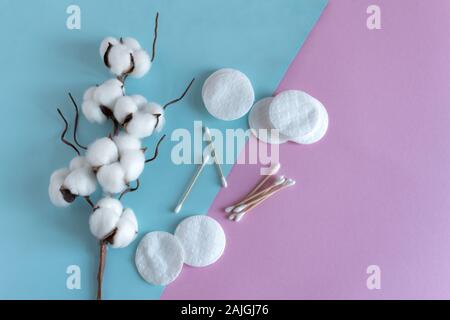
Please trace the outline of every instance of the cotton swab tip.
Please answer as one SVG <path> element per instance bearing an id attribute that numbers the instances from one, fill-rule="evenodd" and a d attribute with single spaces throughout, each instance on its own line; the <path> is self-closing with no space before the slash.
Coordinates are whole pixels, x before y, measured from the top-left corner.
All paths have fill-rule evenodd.
<path id="1" fill-rule="evenodd" d="M 227 181 L 225 177 L 221 177 L 222 186 L 225 188 L 229 187 L 228 186 L 228 185 Z"/>
<path id="2" fill-rule="evenodd" d="M 296 183 L 296 181 L 292 179 L 288 179 L 286 182 L 286 186 L 290 187 L 295 185 Z"/>
<path id="3" fill-rule="evenodd" d="M 231 213 L 234 209 L 234 206 L 230 206 L 226 208 L 225 209 L 226 214 L 227 213 Z"/>
<path id="4" fill-rule="evenodd" d="M 240 205 L 233 209 L 233 212 L 238 213 L 242 212 L 247 206 L 244 204 L 242 205 Z"/>
<path id="5" fill-rule="evenodd" d="M 284 176 L 281 176 L 277 177 L 277 178 L 274 183 L 274 186 L 277 186 L 282 184 L 286 182 L 286 178 Z"/>
<path id="6" fill-rule="evenodd" d="M 228 217 L 228 220 L 234 221 L 236 217 L 236 214 L 232 213 L 234 214 L 230 214 Z"/>
<path id="7" fill-rule="evenodd" d="M 237 214 L 236 215 L 234 220 L 237 222 L 240 222 L 244 216 L 245 216 L 246 212 L 242 212 Z"/>
<path id="8" fill-rule="evenodd" d="M 205 126 L 204 129 L 204 131 L 205 137 L 208 142 L 212 140 L 211 135 L 209 128 Z"/>
<path id="9" fill-rule="evenodd" d="M 179 213 L 181 211 L 182 205 L 180 204 L 178 204 L 174 210 L 175 213 Z"/>
<path id="10" fill-rule="evenodd" d="M 277 163 L 272 165 L 269 171 L 269 175 L 272 175 L 277 174 L 281 167 L 281 164 L 279 163 Z"/>

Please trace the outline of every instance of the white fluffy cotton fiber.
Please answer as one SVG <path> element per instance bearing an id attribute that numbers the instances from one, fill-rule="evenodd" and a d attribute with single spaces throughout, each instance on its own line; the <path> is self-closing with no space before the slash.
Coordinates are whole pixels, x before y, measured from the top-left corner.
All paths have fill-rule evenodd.
<path id="1" fill-rule="evenodd" d="M 118 98 L 114 106 L 114 116 L 117 121 L 121 124 L 123 124 L 126 118 L 130 115 L 134 114 L 138 109 L 138 108 L 135 102 L 132 97 L 128 96 L 123 96 Z"/>
<path id="2" fill-rule="evenodd" d="M 119 43 L 113 46 L 110 50 L 108 55 L 108 59 L 110 66 L 110 70 L 114 75 L 119 76 L 123 75 L 130 70 L 132 66 L 132 62 L 131 57 L 132 51 L 126 46 Z"/>
<path id="3" fill-rule="evenodd" d="M 183 247 L 185 254 L 185 263 L 194 267 L 205 267 L 217 261 L 222 255 L 224 251 L 226 243 L 226 239 L 224 231 L 220 224 L 211 217 L 200 215 L 185 218 L 176 228 L 175 235 L 180 241 Z"/>
<path id="4" fill-rule="evenodd" d="M 71 171 L 85 167 L 89 167 L 90 166 L 86 158 L 87 157 L 79 156 L 78 156 L 74 158 L 70 161 L 69 168 Z"/>
<path id="5" fill-rule="evenodd" d="M 120 165 L 122 166 L 125 176 L 125 182 L 131 182 L 137 180 L 143 172 L 145 165 L 145 158 L 144 154 L 142 150 L 131 150 L 125 152 L 121 154 L 120 161 Z"/>
<path id="6" fill-rule="evenodd" d="M 71 171 L 69 175 L 65 179 L 63 185 L 66 189 L 70 191 L 71 194 L 79 196 L 89 196 L 96 191 L 96 184 L 97 182 L 94 173 L 90 167 L 85 166 Z"/>
<path id="7" fill-rule="evenodd" d="M 126 247 L 134 241 L 138 233 L 138 223 L 136 217 L 132 209 L 126 208 L 123 212 L 116 226 L 117 230 L 112 240 L 111 247 L 116 248 L 122 248 Z"/>
<path id="8" fill-rule="evenodd" d="M 112 138 L 118 148 L 119 154 L 122 154 L 128 151 L 134 151 L 141 150 L 142 147 L 141 140 L 127 133 L 123 132 L 122 132 Z"/>
<path id="9" fill-rule="evenodd" d="M 97 202 L 96 207 L 97 208 L 109 209 L 112 210 L 119 215 L 121 215 L 123 211 L 123 207 L 120 201 L 114 198 L 110 197 L 107 197 L 103 198 Z"/>
<path id="10" fill-rule="evenodd" d="M 71 204 L 65 201 L 61 192 L 60 189 L 62 186 L 66 177 L 70 174 L 70 170 L 65 168 L 64 169 L 60 169 L 53 172 L 50 178 L 49 188 L 48 189 L 49 197 L 53 205 L 57 206 L 58 207 L 66 207 L 70 205 Z"/>
<path id="11" fill-rule="evenodd" d="M 110 79 L 105 82 L 97 87 L 94 93 L 94 101 L 98 102 L 101 105 L 107 107 L 112 110 L 115 103 L 118 98 L 124 95 L 123 83 L 117 79 L 113 78 L 115 79 Z"/>
<path id="12" fill-rule="evenodd" d="M 137 78 L 141 78 L 147 74 L 151 67 L 151 60 L 149 55 L 146 51 L 142 50 L 138 50 L 133 52 L 134 62 L 135 62 L 135 66 L 134 70 L 130 73 L 130 76 Z"/>
<path id="13" fill-rule="evenodd" d="M 118 149 L 115 143 L 109 137 L 105 137 L 97 140 L 88 147 L 86 154 L 86 158 L 89 163 L 92 167 L 98 167 L 110 164 L 118 160 Z"/>
<path id="14" fill-rule="evenodd" d="M 120 218 L 120 214 L 111 209 L 105 208 L 97 208 L 91 215 L 89 221 L 90 230 L 93 235 L 98 239 L 103 240 L 107 236 L 111 234 L 115 228 Z"/>
<path id="15" fill-rule="evenodd" d="M 156 132 L 160 132 L 164 126 L 165 124 L 165 118 L 164 113 L 165 111 L 163 107 L 157 103 L 153 102 L 149 102 L 149 103 L 142 104 L 139 110 L 153 115 L 156 117 L 158 116 L 159 117 L 158 124 L 155 129 Z"/>
<path id="16" fill-rule="evenodd" d="M 166 232 L 150 232 L 140 242 L 136 251 L 135 259 L 135 263 L 138 271 L 144 280 L 154 285 L 166 285 L 174 281 L 179 275 L 182 269 L 184 260 L 184 250 L 179 240 L 171 234 Z"/>
<path id="17" fill-rule="evenodd" d="M 106 236 L 111 236 L 115 230 L 114 236 L 110 239 L 112 248 L 123 248 L 129 245 L 135 239 L 138 232 L 138 225 L 136 217 L 132 209 L 123 209 L 121 202 L 115 199 L 107 197 L 98 202 L 95 210 L 91 216 L 89 222 L 91 232 L 97 239 L 104 240 Z"/>
<path id="18" fill-rule="evenodd" d="M 156 122 L 156 117 L 151 114 L 140 111 L 134 113 L 131 121 L 127 123 L 126 128 L 126 132 L 135 137 L 140 139 L 148 137 L 153 133 Z"/>
<path id="19" fill-rule="evenodd" d="M 125 183 L 125 173 L 121 165 L 117 162 L 111 164 L 102 166 L 97 173 L 97 177 L 98 181 L 104 192 L 112 194 L 120 193 L 124 191 L 127 187 Z"/>

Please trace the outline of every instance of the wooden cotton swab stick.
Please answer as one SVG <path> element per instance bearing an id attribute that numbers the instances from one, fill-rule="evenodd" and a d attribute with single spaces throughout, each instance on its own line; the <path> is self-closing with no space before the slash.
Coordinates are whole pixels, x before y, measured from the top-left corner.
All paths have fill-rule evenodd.
<path id="1" fill-rule="evenodd" d="M 222 185 L 225 189 L 228 186 L 227 181 L 223 173 L 222 168 L 217 158 L 217 157 L 213 141 L 208 127 L 204 126 L 204 131 L 205 137 L 211 152 L 212 157 L 213 155 L 215 165 L 219 173 L 221 180 Z"/>
<path id="2" fill-rule="evenodd" d="M 240 204 L 233 207 L 233 209 L 229 212 L 238 212 L 242 211 L 241 207 L 245 207 L 247 203 L 259 198 L 263 197 L 267 194 L 271 192 L 281 185 L 282 185 L 286 182 L 286 178 L 283 176 L 279 176 L 272 185 L 249 197 Z"/>
<path id="3" fill-rule="evenodd" d="M 238 222 L 241 221 L 244 216 L 256 207 L 262 203 L 273 195 L 286 188 L 288 188 L 294 185 L 295 185 L 296 181 L 291 179 L 288 179 L 282 186 L 271 192 L 265 196 L 264 196 L 254 203 L 245 208 L 245 211 L 240 212 L 236 213 L 232 213 L 228 218 L 231 220 Z"/>
<path id="4" fill-rule="evenodd" d="M 175 213 L 179 213 L 184 203 L 192 190 L 193 187 L 199 177 L 205 166 L 208 163 L 210 156 L 207 154 L 203 159 L 201 166 L 200 164 L 196 173 L 193 177 L 188 187 L 179 202 L 174 211 Z"/>
<path id="5" fill-rule="evenodd" d="M 258 192 L 263 185 L 269 180 L 269 178 L 276 174 L 277 174 L 281 167 L 281 166 L 280 162 L 276 164 L 271 166 L 269 170 L 269 172 L 252 191 L 245 196 L 240 202 L 225 209 L 225 212 L 230 213 L 236 207 L 243 204 L 245 202 L 257 192 Z"/>

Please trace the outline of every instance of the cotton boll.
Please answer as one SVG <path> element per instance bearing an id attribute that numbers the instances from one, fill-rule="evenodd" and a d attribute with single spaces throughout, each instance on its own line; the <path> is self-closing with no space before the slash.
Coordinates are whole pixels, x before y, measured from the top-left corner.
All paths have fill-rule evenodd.
<path id="1" fill-rule="evenodd" d="M 97 239 L 102 240 L 113 232 L 120 218 L 120 215 L 118 215 L 113 210 L 106 208 L 99 208 L 92 213 L 89 220 L 90 231 Z"/>
<path id="2" fill-rule="evenodd" d="M 158 125 L 156 126 L 155 131 L 160 132 L 164 126 L 165 125 L 164 108 L 160 105 L 154 102 L 150 102 L 145 104 L 141 107 L 142 112 L 143 111 L 152 114 L 156 116 L 159 115 Z"/>
<path id="3" fill-rule="evenodd" d="M 50 200 L 51 200 L 52 204 L 58 207 L 66 207 L 70 205 L 70 203 L 66 201 L 65 200 L 60 190 L 61 186 L 63 185 L 64 181 L 71 171 L 67 169 L 60 169 L 56 171 L 51 175 L 50 180 L 48 191 Z"/>
<path id="4" fill-rule="evenodd" d="M 108 47 L 109 47 L 109 44 L 114 45 L 112 46 L 119 44 L 119 42 L 116 38 L 110 37 L 106 37 L 101 43 L 99 51 L 101 58 L 103 59 Z"/>
<path id="5" fill-rule="evenodd" d="M 154 128 L 156 124 L 156 118 L 151 114 L 137 111 L 133 116 L 130 122 L 127 123 L 126 128 L 127 133 L 137 138 L 144 138 L 150 136 L 153 132 Z"/>
<path id="6" fill-rule="evenodd" d="M 96 207 L 103 209 L 106 209 L 114 211 L 119 217 L 121 216 L 123 211 L 123 207 L 120 201 L 114 198 L 108 197 L 106 197 L 102 199 L 97 203 Z"/>
<path id="7" fill-rule="evenodd" d="M 73 158 L 70 163 L 69 168 L 72 171 L 85 167 L 89 167 L 90 166 L 86 158 L 87 157 L 80 156 L 76 156 L 78 157 Z"/>
<path id="8" fill-rule="evenodd" d="M 125 209 L 120 219 L 117 224 L 117 229 L 115 234 L 113 238 L 111 246 L 114 248 L 122 248 L 126 247 L 134 241 L 137 235 L 138 231 L 138 226 L 136 217 L 134 213 L 131 209 Z"/>
<path id="9" fill-rule="evenodd" d="M 141 95 L 133 95 L 130 97 L 134 100 L 135 104 L 139 107 L 137 108 L 140 109 L 147 103 L 147 99 L 143 96 Z"/>
<path id="10" fill-rule="evenodd" d="M 123 132 L 120 133 L 120 134 L 114 137 L 113 138 L 114 141 L 118 149 L 119 153 L 119 154 L 123 154 L 125 152 L 129 151 L 140 150 L 142 147 L 141 142 L 139 139 L 128 134 Z"/>
<path id="11" fill-rule="evenodd" d="M 118 162 L 108 165 L 102 166 L 97 173 L 97 178 L 99 183 L 102 187 L 104 192 L 113 194 L 122 192 L 126 189 L 125 178 L 125 174 L 123 169 L 120 164 Z"/>
<path id="12" fill-rule="evenodd" d="M 117 44 L 112 47 L 109 52 L 108 59 L 110 66 L 110 70 L 113 74 L 117 76 L 121 76 L 129 70 L 132 65 L 131 57 L 132 51 L 126 46 L 121 44 Z"/>
<path id="13" fill-rule="evenodd" d="M 64 188 L 70 191 L 71 194 L 78 196 L 89 196 L 96 191 L 96 179 L 94 173 L 90 167 L 82 167 L 71 172 L 65 179 L 63 185 Z"/>
<path id="14" fill-rule="evenodd" d="M 122 42 L 123 44 L 123 45 L 127 46 L 130 50 L 135 51 L 137 51 L 141 49 L 141 45 L 139 43 L 135 38 L 127 37 L 128 38 L 124 38 Z"/>
<path id="15" fill-rule="evenodd" d="M 119 97 L 123 96 L 124 92 L 123 91 L 123 83 L 117 79 L 110 79 L 105 82 L 96 89 L 94 93 L 94 100 L 100 104 L 111 109 L 116 101 Z"/>
<path id="16" fill-rule="evenodd" d="M 97 140 L 88 147 L 86 154 L 86 158 L 92 167 L 98 167 L 110 164 L 118 160 L 118 150 L 116 145 L 110 138 L 106 137 Z"/>
<path id="17" fill-rule="evenodd" d="M 84 100 L 93 100 L 94 98 L 94 94 L 97 88 L 98 87 L 94 86 L 89 88 L 84 92 L 83 99 Z"/>
<path id="18" fill-rule="evenodd" d="M 146 51 L 142 50 L 138 50 L 133 53 L 133 54 L 135 65 L 134 71 L 130 73 L 131 76 L 137 78 L 141 78 L 147 74 L 151 67 L 151 61 L 150 57 Z"/>
<path id="19" fill-rule="evenodd" d="M 135 102 L 131 97 L 127 96 L 123 96 L 123 97 L 118 98 L 115 104 L 114 109 L 114 116 L 117 121 L 122 124 L 123 124 L 126 119 L 129 115 L 131 115 L 136 112 L 138 108 Z"/>
<path id="20" fill-rule="evenodd" d="M 130 182 L 137 180 L 142 173 L 144 169 L 145 165 L 145 158 L 144 154 L 140 149 L 135 151 L 128 151 L 123 153 L 120 158 L 120 164 L 122 167 L 125 174 L 125 181 Z"/>
<path id="21" fill-rule="evenodd" d="M 107 118 L 104 114 L 101 109 L 100 104 L 92 100 L 87 100 L 83 101 L 81 109 L 82 109 L 82 112 L 88 121 L 92 123 L 96 123 L 100 124 L 104 123 L 107 119 Z"/>

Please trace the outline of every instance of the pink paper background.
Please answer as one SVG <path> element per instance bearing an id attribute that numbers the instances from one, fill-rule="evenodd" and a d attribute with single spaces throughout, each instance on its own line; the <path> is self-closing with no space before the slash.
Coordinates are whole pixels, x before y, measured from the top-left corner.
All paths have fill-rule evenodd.
<path id="1" fill-rule="evenodd" d="M 277 90 L 302 89 L 320 99 L 329 110 L 331 128 L 323 141 L 311 146 L 288 144 L 281 146 L 282 173 L 298 180 L 297 186 L 268 201 L 238 224 L 226 220 L 222 209 L 247 192 L 259 179 L 259 166 L 235 165 L 229 177 L 230 188 L 221 190 L 208 213 L 224 226 L 228 242 L 224 256 L 213 266 L 201 269 L 185 268 L 180 278 L 165 290 L 162 299 L 323 299 L 450 298 L 450 18 L 450 0 L 377 0 L 330 0 L 329 5 Z M 371 4 L 380 5 L 382 13 L 382 30 L 369 31 L 366 27 L 366 8 Z M 381 290 L 368 290 L 366 286 L 366 269 L 371 263 L 381 267 Z"/>

